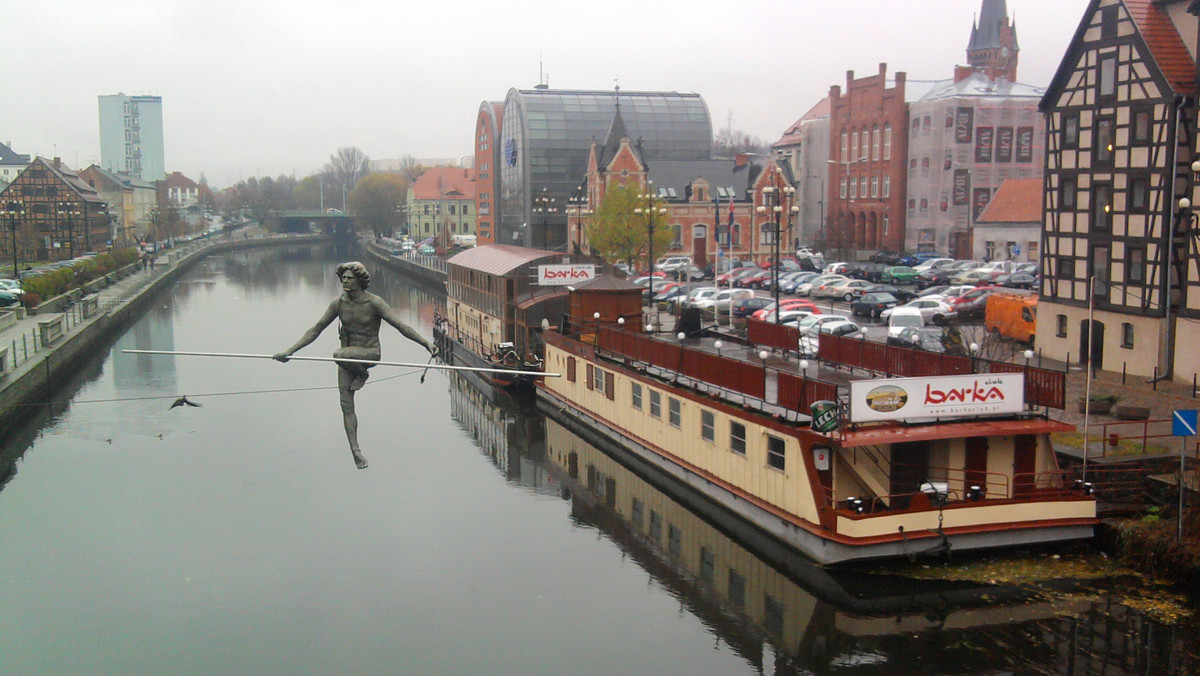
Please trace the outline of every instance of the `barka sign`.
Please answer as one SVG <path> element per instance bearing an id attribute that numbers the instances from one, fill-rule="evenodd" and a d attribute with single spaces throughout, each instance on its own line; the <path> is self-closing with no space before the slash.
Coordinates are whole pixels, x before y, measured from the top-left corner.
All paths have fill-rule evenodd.
<path id="1" fill-rule="evenodd" d="M 588 264 L 578 264 L 574 265 L 544 265 L 538 266 L 537 284 L 541 286 L 561 286 L 586 282 L 595 279 L 595 266 Z"/>
<path id="2" fill-rule="evenodd" d="M 1024 405 L 1024 373 L 992 373 L 922 378 L 900 378 L 880 380 L 854 381 L 850 383 L 850 422 L 863 422 L 912 419 L 942 419 L 1020 413 Z"/>

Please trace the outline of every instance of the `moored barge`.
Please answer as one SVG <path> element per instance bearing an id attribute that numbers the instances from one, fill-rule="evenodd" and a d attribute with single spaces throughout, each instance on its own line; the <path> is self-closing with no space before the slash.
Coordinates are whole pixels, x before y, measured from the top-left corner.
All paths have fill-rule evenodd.
<path id="1" fill-rule="evenodd" d="M 1066 382 L 1060 372 L 919 351 L 822 334 L 813 364 L 759 357 L 758 348 L 718 351 L 698 340 L 654 337 L 629 326 L 623 317 L 573 298 L 573 317 L 543 333 L 546 370 L 564 375 L 537 383 L 540 408 L 575 428 L 600 434 L 758 529 L 822 564 L 957 550 L 970 550 L 1090 538 L 1096 523 L 1096 501 L 1090 489 L 1059 468 L 1048 435 L 1074 429 L 1043 414 L 1047 407 L 1061 407 Z M 796 345 L 795 336 L 770 325 L 758 328 L 761 344 Z"/>

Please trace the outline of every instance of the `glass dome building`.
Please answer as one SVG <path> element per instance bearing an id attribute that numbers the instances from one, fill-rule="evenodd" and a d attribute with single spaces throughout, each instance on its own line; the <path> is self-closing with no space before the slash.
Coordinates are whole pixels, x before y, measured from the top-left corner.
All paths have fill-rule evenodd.
<path id="1" fill-rule="evenodd" d="M 564 249 L 567 237 L 567 201 L 586 176 L 589 147 L 593 140 L 603 142 L 617 108 L 618 97 L 623 119 L 631 140 L 643 139 L 642 155 L 651 163 L 656 160 L 699 160 L 711 157 L 712 127 L 707 107 L 701 96 L 695 93 L 556 90 L 541 86 L 527 90 L 510 89 L 505 99 L 500 138 L 499 218 L 496 227 L 496 243 L 547 249 Z"/>

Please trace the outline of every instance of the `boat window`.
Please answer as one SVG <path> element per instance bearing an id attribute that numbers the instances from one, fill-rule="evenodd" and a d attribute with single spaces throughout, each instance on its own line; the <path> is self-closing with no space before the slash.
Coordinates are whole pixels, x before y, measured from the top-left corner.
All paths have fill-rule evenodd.
<path id="1" fill-rule="evenodd" d="M 744 425 L 740 423 L 730 421 L 730 449 L 734 452 L 742 455 L 746 455 L 746 430 Z"/>
<path id="2" fill-rule="evenodd" d="M 632 404 L 635 409 L 642 410 L 643 405 L 642 396 L 642 386 L 638 383 L 632 383 L 631 386 Z"/>
<path id="3" fill-rule="evenodd" d="M 650 390 L 650 414 L 655 417 L 661 417 L 661 394 L 655 390 Z"/>
<path id="4" fill-rule="evenodd" d="M 770 467 L 781 470 L 785 470 L 785 444 L 784 439 L 768 435 L 768 445 L 767 463 Z"/>
<path id="5" fill-rule="evenodd" d="M 710 411 L 702 411 L 701 418 L 701 426 L 702 438 L 706 441 L 711 442 L 715 441 L 715 415 Z"/>
<path id="6" fill-rule="evenodd" d="M 680 400 L 673 398 L 669 398 L 669 421 L 672 426 L 679 427 L 681 426 L 681 405 Z"/>

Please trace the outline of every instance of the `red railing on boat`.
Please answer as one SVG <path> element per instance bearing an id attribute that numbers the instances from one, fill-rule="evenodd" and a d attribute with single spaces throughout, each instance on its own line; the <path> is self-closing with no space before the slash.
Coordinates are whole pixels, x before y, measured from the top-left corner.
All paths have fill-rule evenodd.
<path id="1" fill-rule="evenodd" d="M 747 320 L 747 339 L 754 344 L 773 348 L 788 352 L 797 352 L 799 348 L 800 331 L 795 326 L 762 321 L 751 318 Z"/>
<path id="2" fill-rule="evenodd" d="M 709 383 L 721 388 L 759 399 L 765 398 L 765 379 L 763 366 L 717 355 L 685 346 L 676 342 L 661 340 L 645 335 L 600 324 L 596 329 L 595 347 L 614 356 L 666 369 L 686 378 Z"/>
<path id="3" fill-rule="evenodd" d="M 977 372 L 990 373 L 1025 373 L 1025 402 L 1030 405 L 1061 409 L 1065 408 L 1066 376 L 1064 372 L 979 358 L 975 359 L 883 344 L 855 338 L 822 334 L 819 337 L 817 358 L 825 362 L 900 377 L 923 377 L 947 375 L 963 375 Z"/>

